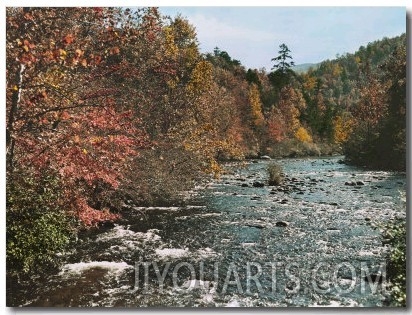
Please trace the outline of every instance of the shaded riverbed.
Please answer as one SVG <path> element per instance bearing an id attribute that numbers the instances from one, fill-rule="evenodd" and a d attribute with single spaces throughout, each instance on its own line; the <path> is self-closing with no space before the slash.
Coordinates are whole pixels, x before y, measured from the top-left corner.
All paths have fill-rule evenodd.
<path id="1" fill-rule="evenodd" d="M 190 206 L 162 208 L 131 208 L 115 227 L 82 238 L 74 252 L 68 255 L 67 262 L 58 273 L 49 276 L 34 287 L 9 288 L 8 299 L 12 304 L 32 306 L 113 306 L 131 307 L 146 306 L 350 306 L 382 306 L 387 296 L 385 281 L 380 281 L 387 251 L 376 226 L 394 218 L 405 218 L 405 210 L 400 197 L 406 186 L 406 174 L 368 171 L 338 163 L 339 157 L 328 158 L 279 160 L 287 177 L 285 185 L 279 188 L 267 186 L 267 160 L 246 163 L 244 167 L 228 163 L 226 174 L 206 187 L 195 191 L 190 200 Z"/>

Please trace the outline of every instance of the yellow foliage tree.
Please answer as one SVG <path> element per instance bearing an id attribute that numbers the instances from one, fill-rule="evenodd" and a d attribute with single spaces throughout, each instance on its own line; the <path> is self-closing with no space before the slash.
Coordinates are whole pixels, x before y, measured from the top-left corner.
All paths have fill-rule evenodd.
<path id="1" fill-rule="evenodd" d="M 282 113 L 286 124 L 287 134 L 293 136 L 296 132 L 300 126 L 300 119 L 301 111 L 305 109 L 306 105 L 305 101 L 301 92 L 296 90 L 290 86 L 285 86 L 281 91 L 280 99 L 278 105 L 278 107 Z"/>
<path id="2" fill-rule="evenodd" d="M 333 67 L 332 69 L 332 73 L 334 77 L 336 77 L 340 75 L 342 73 L 343 69 L 340 65 L 336 63 Z"/>
<path id="3" fill-rule="evenodd" d="M 190 80 L 186 88 L 188 93 L 192 96 L 200 95 L 204 92 L 210 90 L 212 85 L 213 79 L 212 74 L 213 76 L 213 67 L 211 63 L 204 60 L 197 63 L 194 68 L 191 74 Z"/>
<path id="4" fill-rule="evenodd" d="M 199 53 L 195 27 L 190 24 L 188 20 L 179 15 L 175 17 L 170 26 L 171 31 L 174 43 L 180 51 L 179 62 L 181 67 L 188 69 L 192 68 L 195 63 L 199 60 Z"/>
<path id="5" fill-rule="evenodd" d="M 252 83 L 249 89 L 249 100 L 251 111 L 251 116 L 254 128 L 255 127 L 262 127 L 264 124 L 264 117 L 262 111 L 262 103 L 260 97 L 260 93 L 256 84 Z"/>
<path id="6" fill-rule="evenodd" d="M 317 78 L 308 74 L 304 74 L 303 77 L 304 79 L 303 86 L 305 89 L 305 91 L 312 92 L 315 88 L 317 84 Z"/>
<path id="7" fill-rule="evenodd" d="M 295 133 L 295 135 L 296 139 L 302 142 L 311 142 L 313 141 L 311 136 L 307 130 L 303 127 L 301 127 L 303 126 L 299 127 Z"/>
<path id="8" fill-rule="evenodd" d="M 174 130 L 175 136 L 179 138 L 185 150 L 189 151 L 190 155 L 194 156 L 203 161 L 202 171 L 213 174 L 218 177 L 221 171 L 218 161 L 219 155 L 228 156 L 232 158 L 241 158 L 242 154 L 235 140 L 236 132 L 234 122 L 235 122 L 233 105 L 234 100 L 226 90 L 219 87 L 214 80 L 213 65 L 209 62 L 204 60 L 198 62 L 192 71 L 189 81 L 186 86 L 186 98 L 191 105 L 185 120 L 180 123 Z"/>
<path id="9" fill-rule="evenodd" d="M 165 53 L 166 57 L 176 58 L 179 52 L 179 49 L 175 42 L 174 31 L 173 33 L 173 28 L 169 26 L 163 28 L 163 30 L 165 43 Z"/>
<path id="10" fill-rule="evenodd" d="M 346 142 L 352 132 L 354 125 L 354 120 L 348 115 L 343 115 L 339 116 L 334 117 L 334 139 L 335 143 L 340 144 L 342 144 Z"/>

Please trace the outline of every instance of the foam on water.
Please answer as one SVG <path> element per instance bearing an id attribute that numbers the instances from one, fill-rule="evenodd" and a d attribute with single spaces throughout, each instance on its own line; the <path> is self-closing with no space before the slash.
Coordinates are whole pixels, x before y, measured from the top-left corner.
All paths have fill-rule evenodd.
<path id="1" fill-rule="evenodd" d="M 189 255 L 189 252 L 187 248 L 186 249 L 170 248 L 165 248 L 163 249 L 155 249 L 155 251 L 156 255 L 163 259 L 166 258 L 176 258 L 183 257 Z"/>
<path id="2" fill-rule="evenodd" d="M 69 273 L 80 274 L 87 270 L 91 269 L 96 268 L 104 269 L 111 273 L 115 274 L 119 274 L 125 271 L 125 270 L 134 268 L 134 266 L 129 265 L 125 262 L 119 262 L 99 261 L 93 261 L 89 262 L 82 262 L 64 265 L 61 270 L 60 275 Z"/>

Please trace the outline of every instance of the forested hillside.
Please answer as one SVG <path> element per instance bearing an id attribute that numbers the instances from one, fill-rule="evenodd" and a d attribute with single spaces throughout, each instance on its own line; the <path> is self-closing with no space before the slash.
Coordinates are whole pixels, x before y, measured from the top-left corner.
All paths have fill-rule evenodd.
<path id="1" fill-rule="evenodd" d="M 209 54 L 200 54 L 195 28 L 183 17 L 163 17 L 157 8 L 148 8 L 132 11 L 128 9 L 72 8 L 7 8 L 7 65 L 6 69 L 7 91 L 7 263 L 15 270 L 28 272 L 40 266 L 55 262 L 57 252 L 64 250 L 80 229 L 93 227 L 118 219 L 124 205 L 163 205 L 181 203 L 179 195 L 206 176 L 220 176 L 222 161 L 269 155 L 273 157 L 328 154 L 344 152 L 348 161 L 370 167 L 405 169 L 406 59 L 406 35 L 372 43 L 355 53 L 342 56 L 335 60 L 322 62 L 317 69 L 299 75 L 291 71 L 293 55 L 284 44 L 274 55 L 274 68 L 269 72 L 246 68 L 226 52 L 217 48 Z"/>
<path id="2" fill-rule="evenodd" d="M 334 60 L 322 62 L 316 70 L 310 70 L 301 76 L 303 87 L 303 92 L 308 108 L 304 119 L 315 134 L 328 141 L 341 145 L 348 161 L 360 165 L 376 168 L 405 170 L 406 154 L 406 38 L 404 33 L 399 37 L 382 39 L 361 47 L 355 54 L 347 54 Z"/>

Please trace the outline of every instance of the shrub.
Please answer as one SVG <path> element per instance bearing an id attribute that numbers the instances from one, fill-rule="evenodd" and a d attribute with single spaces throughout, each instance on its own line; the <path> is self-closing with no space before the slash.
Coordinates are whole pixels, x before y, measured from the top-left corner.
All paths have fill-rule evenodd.
<path id="1" fill-rule="evenodd" d="M 283 180 L 282 169 L 280 165 L 276 163 L 271 163 L 268 165 L 268 169 L 269 179 L 268 181 L 269 185 L 276 186 L 281 184 Z"/>
<path id="2" fill-rule="evenodd" d="M 193 187 L 203 174 L 202 169 L 203 165 L 194 157 L 188 152 L 180 148 L 171 148 L 167 150 L 155 149 L 142 151 L 139 157 L 132 162 L 130 172 L 126 175 L 126 179 L 122 184 L 116 194 L 116 199 L 125 200 L 136 205 L 147 206 L 165 206 L 178 205 L 183 202 L 183 197 L 182 193 Z"/>
<path id="3" fill-rule="evenodd" d="M 397 221 L 392 223 L 386 227 L 383 237 L 389 241 L 391 248 L 388 259 L 387 271 L 391 286 L 391 299 L 390 303 L 395 306 L 399 306 L 406 307 L 406 224 L 405 219 L 401 221 Z"/>
<path id="4" fill-rule="evenodd" d="M 40 272 L 45 269 L 57 265 L 57 254 L 65 250 L 74 234 L 74 223 L 68 216 L 61 202 L 61 187 L 57 176 L 43 173 L 39 178 L 25 172 L 13 175 L 13 180 L 8 177 L 6 197 L 6 219 L 7 229 L 6 238 L 7 270 L 11 272 L 23 273 Z"/>

